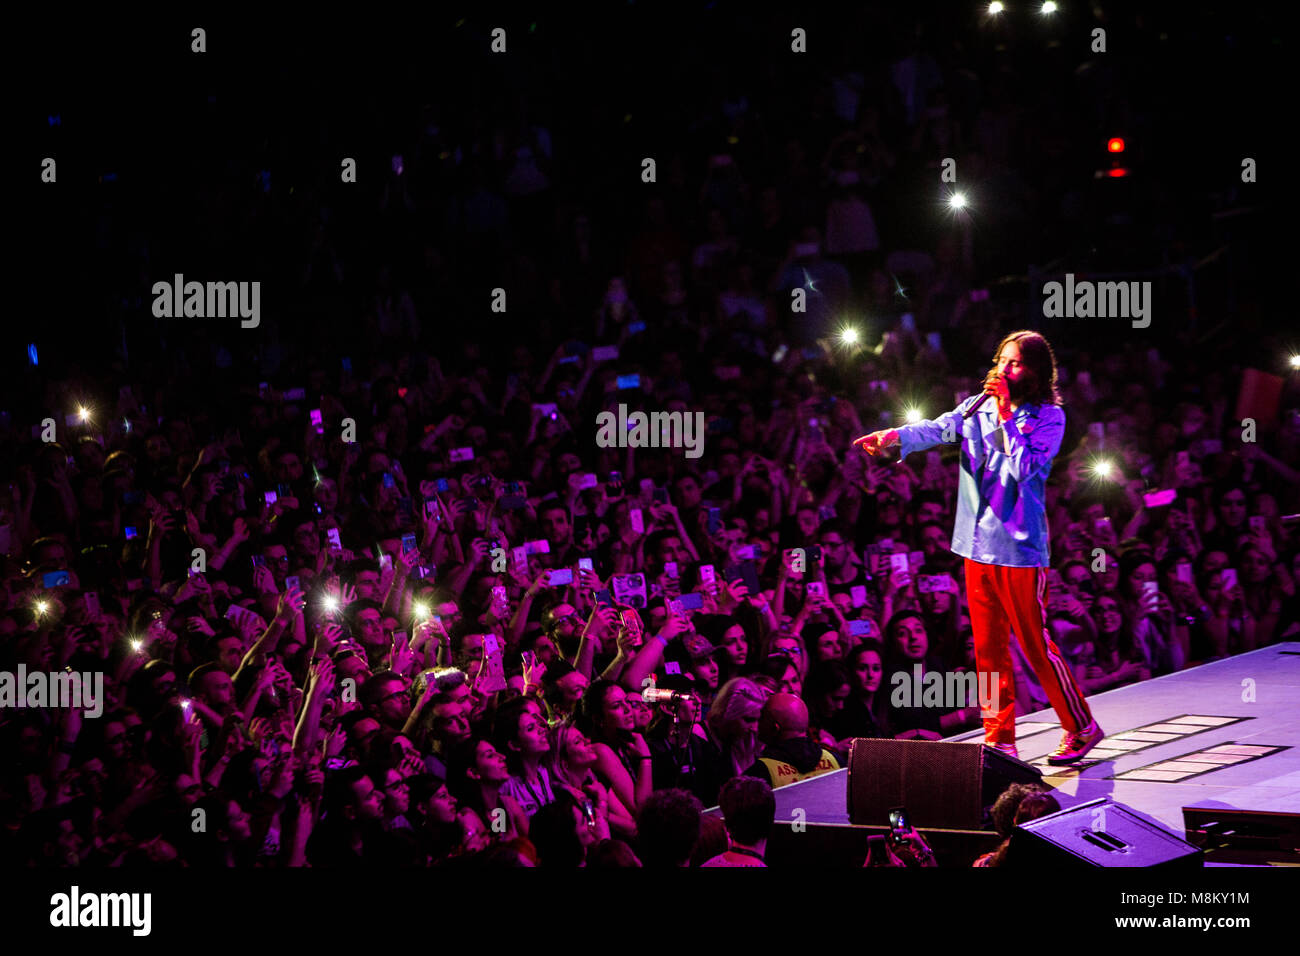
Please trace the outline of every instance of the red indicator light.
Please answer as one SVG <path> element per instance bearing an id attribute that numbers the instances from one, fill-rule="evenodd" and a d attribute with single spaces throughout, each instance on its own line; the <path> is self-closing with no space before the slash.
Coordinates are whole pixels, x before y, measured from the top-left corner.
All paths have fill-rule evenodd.
<path id="1" fill-rule="evenodd" d="M 1107 144 L 1108 153 L 1122 153 L 1125 149 L 1125 144 L 1122 138 L 1115 137 L 1110 139 Z"/>

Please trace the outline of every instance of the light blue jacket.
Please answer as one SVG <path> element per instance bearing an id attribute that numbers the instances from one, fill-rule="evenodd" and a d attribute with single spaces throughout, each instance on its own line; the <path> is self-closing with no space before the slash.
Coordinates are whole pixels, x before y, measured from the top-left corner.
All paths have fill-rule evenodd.
<path id="1" fill-rule="evenodd" d="M 1050 567 L 1050 548 L 1045 506 L 1045 487 L 1054 457 L 1058 453 L 1064 433 L 1065 414 L 1058 405 L 1029 403 L 1018 408 L 1004 425 L 999 423 L 995 400 L 991 399 L 965 423 L 960 415 L 982 396 L 974 395 L 935 420 L 899 427 L 901 457 L 945 442 L 945 430 L 955 445 L 959 440 L 962 446 L 955 527 L 951 545 L 953 553 L 987 564 L 1016 567 Z"/>

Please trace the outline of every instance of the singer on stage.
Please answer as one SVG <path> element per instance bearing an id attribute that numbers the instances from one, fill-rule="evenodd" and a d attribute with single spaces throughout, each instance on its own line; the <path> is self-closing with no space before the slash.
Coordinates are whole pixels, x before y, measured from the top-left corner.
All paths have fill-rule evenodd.
<path id="1" fill-rule="evenodd" d="M 998 686 L 996 713 L 984 712 L 985 743 L 1012 756 L 1018 756 L 1015 744 L 1015 692 L 1009 634 L 1013 630 L 1058 715 L 1064 732 L 1059 748 L 1047 758 L 1052 764 L 1068 764 L 1080 759 L 1104 738 L 1067 663 L 1046 629 L 1047 573 L 1050 558 L 1044 487 L 1063 437 L 1065 417 L 1060 405 L 1054 353 L 1045 338 L 1034 331 L 1018 331 L 1007 336 L 999 345 L 981 395 L 972 396 L 936 420 L 871 433 L 856 440 L 869 455 L 899 443 L 901 458 L 941 443 L 962 443 L 958 503 L 951 551 L 963 557 L 980 685 Z"/>

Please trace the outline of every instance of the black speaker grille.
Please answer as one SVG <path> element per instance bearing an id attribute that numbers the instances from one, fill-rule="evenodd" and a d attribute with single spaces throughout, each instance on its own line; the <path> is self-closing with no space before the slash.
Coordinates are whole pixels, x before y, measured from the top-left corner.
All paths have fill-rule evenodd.
<path id="1" fill-rule="evenodd" d="M 982 793 L 983 749 L 981 744 L 859 738 L 852 741 L 848 779 L 850 821 L 863 825 L 889 825 L 888 812 L 893 807 L 906 806 L 913 826 L 922 828 L 975 829 L 981 828 L 985 806 Z"/>

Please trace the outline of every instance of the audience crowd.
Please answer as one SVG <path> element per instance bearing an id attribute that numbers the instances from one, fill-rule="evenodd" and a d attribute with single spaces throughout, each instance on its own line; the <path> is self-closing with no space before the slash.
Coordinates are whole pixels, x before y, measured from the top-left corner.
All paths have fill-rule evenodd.
<path id="1" fill-rule="evenodd" d="M 577 153 L 524 105 L 515 123 L 424 128 L 365 215 L 331 216 L 330 199 L 309 189 L 275 208 L 275 229 L 293 223 L 297 308 L 323 316 L 317 343 L 287 335 L 272 317 L 231 347 L 210 330 L 133 315 L 133 342 L 159 330 L 154 360 L 31 370 L 29 414 L 6 417 L 0 491 L 0 671 L 103 674 L 102 715 L 67 706 L 0 710 L 0 834 L 5 860 L 40 866 L 740 866 L 761 864 L 775 809 L 771 788 L 844 766 L 854 737 L 941 738 L 981 727 L 979 705 L 928 707 L 896 693 L 900 677 L 973 670 L 974 653 L 960 560 L 950 552 L 958 474 L 954 447 L 896 461 L 867 458 L 851 440 L 917 411 L 932 419 L 975 391 L 1003 334 L 1031 323 L 1057 344 L 1068 431 L 1048 487 L 1052 562 L 1046 599 L 1051 634 L 1090 695 L 1298 636 L 1300 420 L 1296 390 L 1283 391 L 1278 422 L 1245 441 L 1235 404 L 1245 369 L 1265 353 L 1211 367 L 1190 334 L 1085 329 L 1026 316 L 1024 295 L 989 292 L 1010 247 L 980 244 L 1078 207 L 1089 187 L 1056 180 L 1027 196 L 1053 143 L 1036 137 L 1063 97 L 1102 97 L 1084 82 L 1072 93 L 1029 89 L 1002 65 L 972 65 L 910 45 L 880 69 L 844 68 L 808 84 L 810 116 L 780 133 L 770 90 L 726 85 L 684 109 L 703 147 L 665 156 L 635 218 L 605 217 L 600 193 L 575 189 L 563 157 Z M 910 226 L 921 181 L 950 153 L 985 185 L 993 222 L 958 216 L 923 236 Z M 619 408 L 703 417 L 703 450 L 597 445 L 597 414 Z M 1051 810 L 1051 798 L 1017 793 L 998 827 Z M 1050 706 L 1020 659 L 1016 699 L 1024 714 Z M 933 863 L 920 844 L 888 850 L 894 866 Z M 481 259 L 508 263 L 506 278 L 475 287 Z M 510 297 L 504 315 L 485 309 L 496 284 Z M 260 194 L 244 201 L 249 221 L 270 216 Z M 791 312 L 794 289 L 807 293 L 807 311 Z M 355 237 L 384 234 L 378 255 Z"/>

